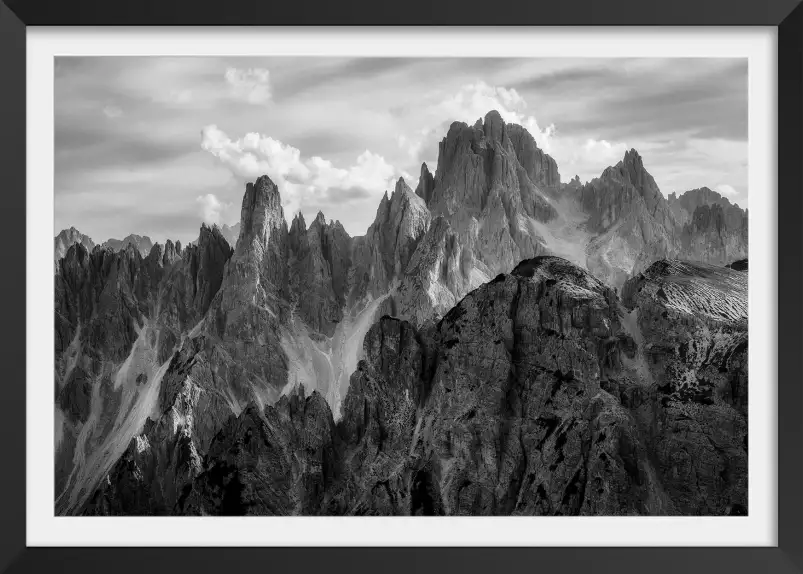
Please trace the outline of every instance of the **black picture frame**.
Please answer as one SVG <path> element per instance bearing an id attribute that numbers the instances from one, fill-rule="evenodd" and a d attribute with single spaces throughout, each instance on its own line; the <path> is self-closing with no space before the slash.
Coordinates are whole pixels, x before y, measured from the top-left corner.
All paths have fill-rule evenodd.
<path id="1" fill-rule="evenodd" d="M 803 384 L 803 317 L 801 271 L 803 260 L 803 10 L 800 0 L 675 0 L 668 2 L 569 0 L 538 2 L 451 0 L 436 3 L 419 0 L 395 3 L 358 0 L 336 3 L 323 0 L 275 3 L 232 0 L 221 2 L 178 0 L 111 2 L 107 0 L 2 0 L 0 9 L 0 179 L 4 279 L 0 280 L 5 328 L 0 332 L 4 376 L 0 396 L 0 440 L 2 444 L 0 523 L 0 570 L 11 573 L 32 572 L 170 572 L 290 570 L 300 572 L 342 569 L 352 572 L 463 572 L 524 571 L 589 572 L 729 572 L 803 572 Z M 396 26 L 407 25 L 626 26 L 770 26 L 778 28 L 778 380 L 778 519 L 778 548 L 196 548 L 26 548 L 26 383 L 25 368 L 26 346 L 26 217 L 36 217 L 26 211 L 26 26 L 90 26 L 94 25 L 182 25 L 186 26 L 279 25 Z"/>

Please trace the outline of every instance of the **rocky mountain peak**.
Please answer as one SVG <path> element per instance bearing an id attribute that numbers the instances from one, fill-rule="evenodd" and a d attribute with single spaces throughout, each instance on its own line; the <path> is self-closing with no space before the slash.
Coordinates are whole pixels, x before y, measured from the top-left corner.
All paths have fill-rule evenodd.
<path id="1" fill-rule="evenodd" d="M 291 251 L 295 252 L 299 251 L 301 243 L 307 232 L 307 226 L 303 214 L 299 211 L 294 217 L 289 232 L 289 244 Z"/>
<path id="2" fill-rule="evenodd" d="M 495 110 L 491 110 L 485 116 L 483 124 L 483 132 L 487 140 L 498 142 L 503 145 L 506 143 L 507 136 L 506 129 L 506 125 L 499 112 Z"/>
<path id="3" fill-rule="evenodd" d="M 239 241 L 243 239 L 249 240 L 258 239 L 263 242 L 268 241 L 270 230 L 277 227 L 279 220 L 285 220 L 278 187 L 267 175 L 262 175 L 253 183 L 247 183 L 241 210 L 241 227 Z"/>
<path id="4" fill-rule="evenodd" d="M 392 280 L 403 274 L 420 240 L 427 231 L 430 223 L 430 212 L 422 196 L 412 191 L 403 178 L 399 178 L 390 197 L 386 192 L 379 204 L 374 221 L 369 228 L 364 238 L 355 244 L 354 262 L 357 280 L 353 296 L 358 300 L 369 294 L 373 297 L 378 297 L 385 293 Z"/>
<path id="5" fill-rule="evenodd" d="M 630 148 L 632 149 L 626 151 L 623 159 L 623 163 L 626 167 L 631 168 L 631 172 L 639 172 L 644 169 L 643 163 L 643 159 L 639 153 L 635 148 Z"/>
<path id="6" fill-rule="evenodd" d="M 253 183 L 247 183 L 241 209 L 240 232 L 232 259 L 235 273 L 231 275 L 232 287 L 237 284 L 250 290 L 256 289 L 259 300 L 266 294 L 274 294 L 286 293 L 287 283 L 288 230 L 281 202 L 281 198 L 277 185 L 266 175 L 262 175 Z"/>
<path id="7" fill-rule="evenodd" d="M 706 187 L 685 191 L 682 195 L 671 194 L 668 204 L 681 229 L 679 234 L 683 250 L 680 255 L 686 259 L 703 261 L 720 265 L 748 256 L 748 216 L 747 211 L 734 204 L 717 192 Z"/>
<path id="8" fill-rule="evenodd" d="M 317 225 L 322 228 L 326 226 L 326 220 L 325 216 L 322 211 L 319 210 L 313 223 L 313 225 Z"/>
<path id="9" fill-rule="evenodd" d="M 291 230 L 306 231 L 307 226 L 303 213 L 300 211 L 295 215 L 291 224 Z"/>
<path id="10" fill-rule="evenodd" d="M 507 127 L 507 133 L 519 162 L 526 172 L 531 182 L 542 188 L 560 187 L 560 175 L 556 161 L 550 156 L 542 151 L 538 146 L 533 136 L 522 126 L 510 123 Z"/>
<path id="11" fill-rule="evenodd" d="M 147 259 L 157 265 L 164 266 L 165 250 L 164 245 L 158 242 L 153 245 L 148 255 Z M 125 250 L 134 249 L 135 248 L 129 246 Z"/>
<path id="12" fill-rule="evenodd" d="M 420 173 L 419 182 L 415 192 L 418 196 L 422 198 L 427 205 L 429 205 L 434 187 L 434 177 L 430 172 L 426 163 L 422 163 Z"/>
<path id="13" fill-rule="evenodd" d="M 202 223 L 197 243 L 186 250 L 185 258 L 188 262 L 190 280 L 193 286 L 192 290 L 194 305 L 199 311 L 201 316 L 207 312 L 213 298 L 222 284 L 225 265 L 233 254 L 233 250 L 221 231 L 216 225 L 210 228 Z"/>
<path id="14" fill-rule="evenodd" d="M 209 244 L 214 243 L 228 242 L 224 236 L 221 228 L 214 224 L 210 227 L 204 223 L 202 223 L 197 244 L 202 247 Z"/>
<path id="15" fill-rule="evenodd" d="M 638 190 L 648 203 L 654 203 L 658 195 L 665 203 L 665 198 L 660 193 L 654 180 L 645 168 L 642 157 L 633 147 L 630 150 L 626 151 L 623 160 L 619 162 L 616 166 L 625 182 L 629 183 Z"/>
<path id="16" fill-rule="evenodd" d="M 287 264 L 289 272 L 289 295 L 294 317 L 300 317 L 308 328 L 331 337 L 336 326 L 342 319 L 348 274 L 351 267 L 351 254 L 352 240 L 340 222 L 327 221 L 324 213 L 320 210 L 307 229 L 303 215 L 299 213 L 294 217 L 289 234 L 289 244 Z"/>
<path id="17" fill-rule="evenodd" d="M 654 215 L 659 208 L 664 211 L 668 211 L 668 202 L 659 189 L 654 179 L 644 166 L 642 156 L 632 147 L 625 154 L 623 159 L 614 167 L 607 168 L 603 173 L 600 179 L 605 180 L 611 180 L 626 190 L 631 186 L 644 201 L 649 212 Z"/>
<path id="18" fill-rule="evenodd" d="M 736 204 L 732 204 L 730 200 L 719 193 L 707 187 L 703 187 L 686 191 L 679 195 L 674 193 L 669 195 L 669 204 L 681 224 L 688 223 L 693 216 L 696 209 L 702 206 L 720 205 L 723 209 L 728 228 L 732 230 L 747 225 L 747 210 L 742 209 Z"/>
<path id="19" fill-rule="evenodd" d="M 91 252 L 95 245 L 92 239 L 78 231 L 73 225 L 68 229 L 62 230 L 54 239 L 54 259 L 56 271 L 58 267 L 58 262 L 66 255 L 67 251 L 73 244 L 78 243 L 82 244 L 87 250 Z"/>
<path id="20" fill-rule="evenodd" d="M 391 202 L 398 201 L 398 199 L 401 195 L 405 195 L 410 196 L 416 195 L 413 191 L 407 184 L 403 177 L 400 177 L 397 181 L 392 195 L 391 196 Z"/>
<path id="21" fill-rule="evenodd" d="M 180 258 L 180 251 L 173 242 L 171 239 L 167 239 L 165 243 L 165 250 L 163 258 L 163 265 L 169 265 L 173 263 Z M 179 247 L 180 247 L 180 243 L 177 243 Z"/>

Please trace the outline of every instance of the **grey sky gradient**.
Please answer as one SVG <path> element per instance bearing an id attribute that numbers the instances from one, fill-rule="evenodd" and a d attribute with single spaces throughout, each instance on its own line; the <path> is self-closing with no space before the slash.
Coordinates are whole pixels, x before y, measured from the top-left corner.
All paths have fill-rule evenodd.
<path id="1" fill-rule="evenodd" d="M 555 158 L 564 182 L 577 174 L 585 182 L 620 160 L 626 149 L 637 148 L 664 194 L 705 186 L 718 190 L 747 208 L 747 63 L 745 59 L 519 59 L 241 58 L 59 57 L 55 67 L 55 233 L 72 225 L 98 242 L 135 233 L 160 241 L 170 238 L 186 242 L 196 238 L 201 221 L 236 224 L 245 182 L 264 172 L 278 182 L 288 218 L 300 209 L 310 222 L 319 209 L 330 219 L 339 219 L 352 235 L 363 234 L 373 219 L 381 196 L 400 175 L 415 188 L 421 161 L 436 169 L 438 143 L 454 119 L 472 123 L 492 108 L 530 129 L 541 147 Z"/>

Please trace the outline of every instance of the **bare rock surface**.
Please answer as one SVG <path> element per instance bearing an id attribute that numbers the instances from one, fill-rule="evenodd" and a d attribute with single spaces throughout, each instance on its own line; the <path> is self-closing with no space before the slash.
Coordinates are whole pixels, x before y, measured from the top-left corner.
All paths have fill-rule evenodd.
<path id="1" fill-rule="evenodd" d="M 409 264 L 430 224 L 430 212 L 422 198 L 411 190 L 405 181 L 400 178 L 390 196 L 386 193 L 379 205 L 375 219 L 364 237 L 354 247 L 354 261 L 353 290 L 350 298 L 355 302 L 368 296 L 375 298 L 387 293 L 394 280 L 402 278 L 406 273 Z"/>
<path id="2" fill-rule="evenodd" d="M 56 265 L 56 511 L 60 514 L 738 514 L 746 512 L 747 322 L 747 214 L 705 187 L 665 199 L 635 149 L 591 182 L 561 182 L 557 165 L 526 130 L 490 112 L 472 126 L 455 121 L 442 141 L 435 174 L 424 164 L 415 191 L 402 178 L 385 195 L 365 236 L 352 237 L 321 213 L 308 225 L 300 213 L 287 225 L 278 187 L 265 175 L 246 185 L 237 226 L 202 226 L 197 240 L 184 247 L 170 241 L 143 249 L 146 237 L 88 249 L 76 233 L 61 238 L 70 245 Z"/>
<path id="3" fill-rule="evenodd" d="M 298 215 L 291 226 L 289 260 L 291 288 L 296 313 L 313 329 L 328 336 L 332 335 L 336 326 L 342 319 L 347 292 L 348 275 L 351 265 L 351 239 L 339 221 L 327 223 L 321 212 L 307 229 L 303 216 Z"/>
<path id="4" fill-rule="evenodd" d="M 656 426 L 653 413 L 643 412 L 644 426 L 651 425 L 647 443 L 654 449 L 656 466 L 662 475 L 665 489 L 675 499 L 679 511 L 684 514 L 745 514 L 747 510 L 747 394 L 748 366 L 747 273 L 705 264 L 675 261 L 658 261 L 626 284 L 623 290 L 623 301 L 635 316 L 634 325 L 643 340 L 642 353 L 657 391 L 661 410 Z"/>
<path id="5" fill-rule="evenodd" d="M 681 243 L 681 257 L 721 265 L 735 259 L 747 257 L 748 253 L 748 220 L 747 213 L 742 211 L 737 207 L 728 208 L 716 203 L 708 205 L 702 205 L 695 208 L 688 223 L 685 224 L 680 235 Z"/>
<path id="6" fill-rule="evenodd" d="M 746 331 L 743 319 L 721 310 L 702 317 L 695 311 L 710 307 L 710 290 L 727 290 L 738 309 L 741 292 L 731 293 L 728 286 L 745 278 L 743 272 L 661 261 L 629 285 L 623 306 L 615 292 L 584 270 L 558 257 L 541 257 L 521 262 L 516 268 L 471 292 L 436 324 L 424 329 L 386 315 L 371 327 L 364 340 L 364 355 L 352 377 L 341 420 L 335 425 L 327 402 L 316 392 L 307 398 L 301 388 L 266 408 L 251 406 L 231 417 L 211 439 L 201 464 L 188 447 L 164 476 L 185 477 L 186 483 L 169 487 L 178 494 L 159 512 L 206 515 L 246 514 L 431 515 L 620 515 L 741 514 L 746 513 Z M 136 457 L 145 441 L 133 442 L 119 466 L 145 472 Z M 112 514 L 121 497 L 99 495 L 96 507 Z M 127 475 L 102 491 L 112 493 L 114 484 L 132 483 Z M 688 298 L 700 295 L 698 307 L 690 307 Z M 134 496 L 126 512 L 140 504 Z M 671 290 L 665 300 L 657 290 Z M 670 339 L 657 335 L 672 330 Z"/>
<path id="7" fill-rule="evenodd" d="M 608 283 L 618 287 L 635 272 L 642 270 L 656 259 L 676 255 L 680 248 L 677 232 L 677 221 L 666 200 L 659 190 L 654 180 L 644 167 L 642 157 L 634 150 L 629 150 L 617 165 L 606 169 L 600 177 L 577 189 L 574 193 L 585 212 L 590 215 L 586 226 L 594 235 L 587 248 L 587 269 Z"/>

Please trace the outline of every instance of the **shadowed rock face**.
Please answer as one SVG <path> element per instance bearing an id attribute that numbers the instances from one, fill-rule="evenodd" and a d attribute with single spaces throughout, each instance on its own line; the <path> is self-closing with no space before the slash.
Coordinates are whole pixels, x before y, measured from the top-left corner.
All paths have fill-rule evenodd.
<path id="1" fill-rule="evenodd" d="M 300 386 L 295 392 L 262 411 L 251 406 L 238 417 L 230 419 L 211 446 L 207 457 L 212 463 L 206 467 L 178 502 L 178 511 L 184 514 L 205 515 L 320 515 L 325 494 L 333 479 L 335 468 L 334 438 L 335 428 L 328 405 L 318 392 L 306 397 Z"/>
<path id="2" fill-rule="evenodd" d="M 422 163 L 418 187 L 416 189 L 416 194 L 423 199 L 427 206 L 431 201 L 434 188 L 434 176 L 430 173 L 426 163 Z"/>
<path id="3" fill-rule="evenodd" d="M 125 514 L 147 507 L 148 512 L 189 514 L 492 515 L 740 514 L 746 512 L 746 326 L 742 318 L 716 309 L 703 318 L 697 311 L 711 306 L 711 291 L 729 292 L 736 310 L 742 293 L 729 287 L 745 278 L 744 273 L 676 262 L 660 262 L 629 284 L 624 307 L 613 291 L 582 269 L 557 257 L 530 259 L 469 294 L 439 322 L 424 330 L 386 315 L 373 325 L 364 339 L 364 358 L 352 376 L 341 419 L 335 426 L 327 403 L 316 392 L 307 398 L 301 390 L 263 410 L 252 407 L 229 419 L 211 440 L 201 464 L 188 446 L 177 445 L 181 462 L 166 467 L 176 483 L 170 503 L 153 509 L 135 496 L 117 494 L 120 487 L 148 474 L 137 453 L 152 448 L 134 442 L 91 508 L 97 513 L 117 513 L 123 500 Z M 657 339 L 658 333 L 669 331 L 673 337 Z M 688 302 L 699 294 L 698 308 Z"/>
<path id="4" fill-rule="evenodd" d="M 560 186 L 560 176 L 555 160 L 540 150 L 531 134 L 525 129 L 518 125 L 512 124 L 508 126 L 507 132 L 520 164 L 525 170 L 531 182 L 540 187 L 553 187 Z"/>
<path id="5" fill-rule="evenodd" d="M 745 259 L 741 259 L 733 262 L 733 263 L 727 265 L 727 267 L 731 268 L 737 271 L 748 271 L 748 260 L 746 257 Z"/>
<path id="6" fill-rule="evenodd" d="M 294 220 L 290 232 L 290 258 L 289 262 L 291 290 L 294 295 L 296 311 L 311 328 L 331 337 L 337 323 L 341 321 L 347 294 L 348 275 L 351 265 L 351 239 L 340 222 L 328 223 L 320 212 L 308 230 L 303 217 L 300 213 Z"/>

